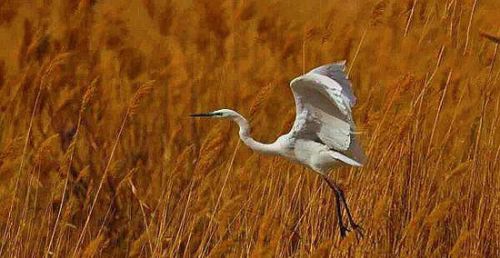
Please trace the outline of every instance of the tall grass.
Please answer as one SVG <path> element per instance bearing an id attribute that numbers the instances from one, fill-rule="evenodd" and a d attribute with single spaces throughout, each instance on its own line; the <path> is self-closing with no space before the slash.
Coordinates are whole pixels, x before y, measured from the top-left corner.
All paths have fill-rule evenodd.
<path id="1" fill-rule="evenodd" d="M 150 0 L 134 1 L 75 1 L 65 0 L 20 2 L 0 1 L 0 204 L 0 252 L 2 256 L 30 257 L 169 256 L 307 256 L 500 257 L 500 146 L 500 105 L 498 45 L 500 4 L 497 0 L 431 1 L 262 1 L 193 1 L 185 2 Z M 319 177 L 303 166 L 278 158 L 253 153 L 239 142 L 236 126 L 226 121 L 189 119 L 188 114 L 228 107 L 247 115 L 254 128 L 252 135 L 266 143 L 287 132 L 293 122 L 295 105 L 288 83 L 292 78 L 318 65 L 346 58 L 358 103 L 353 111 L 369 161 L 361 170 L 347 167 L 332 170 L 332 175 L 344 188 L 353 214 L 365 229 L 366 236 L 359 242 L 352 233 L 341 241 L 337 227 L 332 193 Z"/>

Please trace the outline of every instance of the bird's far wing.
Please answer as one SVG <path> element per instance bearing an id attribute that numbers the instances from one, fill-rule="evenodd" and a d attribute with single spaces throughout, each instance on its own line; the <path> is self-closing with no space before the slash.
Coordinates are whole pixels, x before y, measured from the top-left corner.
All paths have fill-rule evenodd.
<path id="1" fill-rule="evenodd" d="M 341 85 L 330 78 L 320 74 L 313 73 L 309 73 L 293 80 L 290 84 L 296 103 L 296 118 L 290 134 L 297 139 L 305 139 L 322 142 L 331 149 L 341 152 L 361 163 L 364 159 L 364 155 L 357 143 L 353 132 L 355 126 L 351 116 L 350 104 L 344 95 Z"/>
<path id="2" fill-rule="evenodd" d="M 356 102 L 356 98 L 353 93 L 352 86 L 345 72 L 345 68 L 346 60 L 342 61 L 324 65 L 316 68 L 310 71 L 309 73 L 314 73 L 326 76 L 335 81 L 340 85 L 342 89 L 342 93 L 345 98 L 347 98 L 347 103 L 348 101 L 350 107 L 354 106 Z"/>

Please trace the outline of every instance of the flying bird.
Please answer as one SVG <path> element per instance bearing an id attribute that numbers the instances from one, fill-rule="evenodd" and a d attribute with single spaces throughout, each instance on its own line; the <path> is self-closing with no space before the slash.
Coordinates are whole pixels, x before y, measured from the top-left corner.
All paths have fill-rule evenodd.
<path id="1" fill-rule="evenodd" d="M 316 68 L 292 80 L 290 86 L 295 99 L 296 109 L 296 117 L 290 132 L 277 138 L 275 142 L 269 144 L 258 142 L 250 136 L 250 126 L 248 121 L 241 115 L 235 111 L 228 109 L 222 109 L 208 113 L 192 114 L 191 117 L 200 117 L 223 118 L 231 119 L 239 125 L 239 135 L 242 141 L 253 150 L 266 154 L 278 155 L 303 164 L 320 174 L 325 181 L 335 194 L 337 219 L 341 237 L 345 236 L 347 231 L 354 230 L 358 235 L 363 236 L 363 229 L 354 220 L 346 201 L 343 191 L 328 174 L 331 168 L 347 165 L 361 167 L 366 159 L 361 147 L 356 138 L 356 129 L 351 110 L 356 101 L 350 82 L 345 72 L 345 60 Z M 342 207 L 346 212 L 349 225 L 345 224 L 342 217 Z"/>

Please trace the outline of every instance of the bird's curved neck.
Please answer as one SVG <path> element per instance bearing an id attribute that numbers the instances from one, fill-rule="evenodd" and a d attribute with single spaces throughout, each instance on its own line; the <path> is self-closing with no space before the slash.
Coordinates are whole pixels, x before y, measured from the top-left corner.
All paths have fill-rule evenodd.
<path id="1" fill-rule="evenodd" d="M 253 150 L 256 151 L 268 154 L 277 154 L 279 153 L 279 149 L 276 143 L 267 144 L 259 142 L 253 139 L 250 135 L 250 127 L 249 123 L 244 117 L 239 114 L 238 115 L 238 116 L 233 118 L 233 122 L 234 120 L 239 126 L 240 127 L 239 132 L 240 139 L 249 147 Z"/>

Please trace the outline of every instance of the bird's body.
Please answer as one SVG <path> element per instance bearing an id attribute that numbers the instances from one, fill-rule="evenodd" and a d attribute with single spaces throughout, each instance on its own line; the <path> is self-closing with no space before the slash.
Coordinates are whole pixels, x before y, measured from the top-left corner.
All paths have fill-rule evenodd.
<path id="1" fill-rule="evenodd" d="M 257 142 L 250 137 L 249 132 L 249 128 L 247 120 L 239 114 L 235 113 L 236 118 L 234 119 L 240 127 L 240 137 L 245 144 L 255 151 L 267 154 L 279 155 L 293 161 L 299 162 L 308 166 L 315 171 L 321 174 L 326 174 L 330 168 L 337 164 L 340 164 L 338 160 L 334 158 L 335 152 L 323 143 L 321 142 L 305 139 L 295 139 L 292 132 L 281 136 L 274 143 L 266 144 Z"/>
<path id="2" fill-rule="evenodd" d="M 322 66 L 292 80 L 290 84 L 296 103 L 296 117 L 290 132 L 277 138 L 275 142 L 268 144 L 258 142 L 250 136 L 250 126 L 247 120 L 240 114 L 230 109 L 223 109 L 208 113 L 192 115 L 199 116 L 229 118 L 236 122 L 240 127 L 239 136 L 246 145 L 255 151 L 267 154 L 279 155 L 306 165 L 323 176 L 335 193 L 337 202 L 337 213 L 342 237 L 347 230 L 341 219 L 340 203 L 344 203 L 351 226 L 358 231 L 359 226 L 353 221 L 342 191 L 327 175 L 330 169 L 339 165 L 362 166 L 365 157 L 355 135 L 355 124 L 352 117 L 351 109 L 357 101 L 352 91 L 350 82 L 344 72 L 345 62 L 339 62 Z"/>

